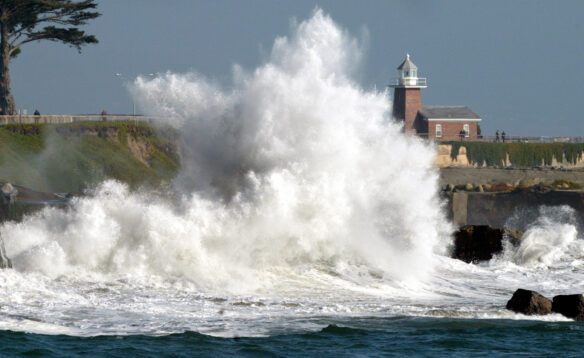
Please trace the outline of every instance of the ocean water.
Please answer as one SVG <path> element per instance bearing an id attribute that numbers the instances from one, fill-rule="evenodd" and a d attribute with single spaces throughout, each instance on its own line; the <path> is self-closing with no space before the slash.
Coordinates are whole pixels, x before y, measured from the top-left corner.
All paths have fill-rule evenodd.
<path id="1" fill-rule="evenodd" d="M 19 332 L 0 332 L 0 342 L 4 356 L 55 357 L 72 357 L 81 356 L 126 357 L 130 356 L 153 357 L 229 356 L 236 357 L 304 357 L 308 356 L 353 357 L 424 356 L 442 357 L 495 356 L 516 356 L 545 357 L 549 356 L 580 357 L 582 351 L 580 343 L 584 326 L 578 322 L 558 322 L 479 320 L 395 317 L 386 319 L 364 318 L 330 324 L 315 332 L 282 334 L 264 337 L 221 338 L 190 332 L 160 336 L 146 336 L 142 335 L 82 337 L 61 335 L 53 336 L 30 334 Z"/>
<path id="2" fill-rule="evenodd" d="M 541 207 L 538 212 L 518 213 L 509 219 L 509 225 L 526 231 L 519 248 L 506 243 L 504 251 L 490 261 L 474 265 L 448 258 L 454 226 L 447 220 L 438 192 L 438 171 L 432 165 L 435 149 L 432 144 L 402 134 L 400 126 L 390 121 L 390 103 L 385 92 L 360 88 L 357 82 L 364 41 L 353 37 L 319 9 L 309 19 L 291 24 L 290 35 L 276 39 L 271 53 L 257 69 L 233 68 L 233 82 L 227 86 L 197 73 L 182 74 L 168 73 L 153 79 L 140 78 L 127 86 L 146 113 L 166 117 L 180 132 L 183 170 L 170 186 L 154 191 L 131 191 L 122 183 L 107 180 L 64 209 L 48 208 L 17 223 L 4 223 L 0 229 L 7 253 L 15 268 L 0 271 L 0 356 L 249 356 L 524 355 L 577 355 L 582 325 L 559 315 L 529 318 L 503 309 L 516 288 L 534 289 L 547 296 L 584 292 L 583 245 L 581 224 L 571 207 Z"/>

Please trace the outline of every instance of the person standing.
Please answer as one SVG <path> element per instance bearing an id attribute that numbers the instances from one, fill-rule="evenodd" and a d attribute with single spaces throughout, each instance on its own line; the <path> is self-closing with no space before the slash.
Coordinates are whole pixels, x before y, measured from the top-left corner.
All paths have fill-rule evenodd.
<path id="1" fill-rule="evenodd" d="M 499 135 L 499 130 L 497 129 L 495 138 L 495 142 L 499 142 L 499 138 L 500 134 Z"/>
<path id="2" fill-rule="evenodd" d="M 502 139 L 502 142 L 506 142 L 505 141 L 506 134 L 504 130 L 501 135 Z"/>

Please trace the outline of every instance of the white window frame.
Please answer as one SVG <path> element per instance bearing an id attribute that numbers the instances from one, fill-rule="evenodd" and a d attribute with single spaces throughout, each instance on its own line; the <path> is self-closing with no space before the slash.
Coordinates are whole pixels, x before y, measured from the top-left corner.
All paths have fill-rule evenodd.
<path id="1" fill-rule="evenodd" d="M 470 126 L 469 124 L 465 124 L 463 125 L 463 129 L 465 132 L 465 137 L 469 137 L 470 135 Z"/>
<path id="2" fill-rule="evenodd" d="M 436 129 L 435 127 L 436 131 L 436 138 L 441 138 L 442 136 L 442 125 L 440 124 L 436 124 Z"/>

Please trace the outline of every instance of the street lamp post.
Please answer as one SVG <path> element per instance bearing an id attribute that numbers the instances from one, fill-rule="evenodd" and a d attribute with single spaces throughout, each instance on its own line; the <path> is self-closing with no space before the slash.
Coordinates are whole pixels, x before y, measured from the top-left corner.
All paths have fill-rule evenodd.
<path id="1" fill-rule="evenodd" d="M 120 79 L 123 80 L 130 80 L 122 74 L 120 73 L 115 73 L 115 76 Z M 133 115 L 134 117 L 136 116 L 135 103 L 134 99 L 132 98 Z"/>
<path id="2" fill-rule="evenodd" d="M 124 75 L 120 73 L 115 73 L 115 76 L 122 80 L 131 80 L 128 78 Z M 132 97 L 133 116 L 135 117 L 136 115 L 136 108 L 134 99 Z M 156 73 L 151 73 L 145 74 L 142 76 L 153 77 L 154 77 L 160 73 L 158 72 L 154 72 Z"/>

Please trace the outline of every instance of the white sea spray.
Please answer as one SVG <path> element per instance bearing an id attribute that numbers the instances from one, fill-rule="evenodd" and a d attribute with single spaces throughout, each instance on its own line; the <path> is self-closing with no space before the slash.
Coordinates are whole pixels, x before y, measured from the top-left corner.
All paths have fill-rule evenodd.
<path id="1" fill-rule="evenodd" d="M 224 87 L 197 73 L 182 74 L 168 73 L 153 79 L 140 77 L 130 88 L 137 103 L 149 114 L 164 117 L 181 133 L 182 169 L 173 186 L 177 194 L 169 197 L 130 191 L 126 185 L 111 180 L 100 184 L 90 196 L 74 199 L 68 209 L 48 208 L 17 223 L 6 223 L 0 229 L 15 269 L 0 272 L 0 319 L 0 329 L 81 335 L 132 333 L 159 334 L 189 330 L 216 335 L 263 335 L 276 332 L 320 329 L 313 317 L 408 315 L 524 319 L 501 308 L 514 289 L 528 285 L 547 292 L 584 283 L 577 230 L 571 221 L 556 221 L 554 214 L 545 213 L 531 226 L 521 247 L 508 251 L 487 264 L 471 265 L 445 256 L 453 228 L 443 212 L 438 195 L 438 172 L 432 165 L 435 152 L 431 144 L 402 134 L 400 126 L 389 120 L 390 103 L 386 93 L 359 88 L 352 76 L 362 55 L 362 45 L 318 9 L 310 19 L 293 25 L 290 36 L 277 38 L 268 60 L 253 71 L 234 66 L 232 84 Z"/>
<path id="2" fill-rule="evenodd" d="M 251 72 L 235 67 L 232 87 L 225 90 L 196 74 L 166 74 L 154 79 L 138 78 L 132 90 L 138 103 L 149 113 L 169 118 L 182 134 L 183 169 L 175 184 L 183 195 L 178 206 L 150 200 L 148 196 L 130 193 L 124 185 L 109 181 L 98 187 L 93 197 L 76 200 L 67 212 L 50 208 L 20 224 L 4 226 L 8 249 L 18 270 L 60 275 L 90 271 L 152 275 L 187 278 L 201 286 L 253 292 L 257 287 L 269 288 L 269 283 L 262 281 L 263 274 L 281 270 L 297 272 L 320 265 L 331 271 L 344 270 L 346 274 L 362 266 L 395 280 L 416 280 L 431 271 L 435 251 L 444 246 L 451 228 L 441 211 L 437 194 L 437 171 L 432 168 L 433 148 L 421 140 L 403 135 L 400 126 L 388 120 L 389 102 L 385 93 L 363 90 L 355 84 L 350 75 L 360 56 L 358 41 L 341 29 L 323 11 L 317 10 L 311 19 L 297 25 L 291 36 L 276 39 L 269 61 Z"/>

